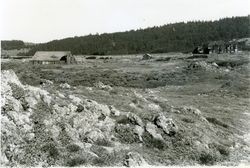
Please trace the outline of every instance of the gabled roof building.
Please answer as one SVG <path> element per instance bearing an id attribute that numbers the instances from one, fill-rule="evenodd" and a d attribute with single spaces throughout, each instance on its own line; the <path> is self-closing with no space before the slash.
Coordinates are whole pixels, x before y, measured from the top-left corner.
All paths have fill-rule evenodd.
<path id="1" fill-rule="evenodd" d="M 31 62 L 32 60 L 33 64 L 68 64 L 75 63 L 75 60 L 70 51 L 37 51 L 34 56 L 33 55 Z"/>

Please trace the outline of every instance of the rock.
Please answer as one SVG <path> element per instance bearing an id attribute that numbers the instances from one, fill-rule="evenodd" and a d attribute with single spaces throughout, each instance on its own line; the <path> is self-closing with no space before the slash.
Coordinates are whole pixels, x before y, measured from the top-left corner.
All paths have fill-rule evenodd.
<path id="1" fill-rule="evenodd" d="M 178 128 L 177 125 L 173 122 L 172 118 L 167 118 L 162 114 L 158 115 L 157 117 L 155 117 L 154 121 L 157 126 L 162 129 L 165 133 L 169 135 L 173 135 L 177 132 Z"/>
<path id="2" fill-rule="evenodd" d="M 217 67 L 219 67 L 218 64 L 217 65 L 214 61 L 212 64 L 212 66 Z"/>
<path id="3" fill-rule="evenodd" d="M 101 140 L 105 139 L 105 136 L 103 135 L 101 130 L 97 129 L 93 130 L 92 130 L 88 132 L 85 134 L 85 138 L 86 142 L 92 143 L 98 141 L 96 140 Z"/>
<path id="4" fill-rule="evenodd" d="M 61 116 L 67 114 L 69 114 L 70 111 L 68 107 L 66 106 L 64 106 L 62 107 L 57 104 L 56 104 L 52 106 L 53 113 L 54 113 Z"/>
<path id="5" fill-rule="evenodd" d="M 157 133 L 157 127 L 153 124 L 149 122 L 146 124 L 146 128 L 145 128 L 148 133 L 154 138 L 156 139 L 163 140 L 162 136 L 160 135 L 162 134 Z"/>
<path id="6" fill-rule="evenodd" d="M 62 128 L 57 127 L 59 126 L 53 125 L 50 127 L 50 131 L 51 133 L 53 138 L 56 139 L 57 139 L 60 133 L 61 129 Z"/>
<path id="7" fill-rule="evenodd" d="M 183 109 L 185 113 L 189 113 L 190 115 L 190 113 L 194 115 L 202 121 L 208 123 L 209 123 L 207 120 L 202 114 L 200 110 L 191 106 L 187 107 L 189 106 L 185 106 L 184 108 L 183 106 Z"/>
<path id="8" fill-rule="evenodd" d="M 14 83 L 19 86 L 22 87 L 24 86 L 21 84 L 21 83 L 13 70 L 1 70 L 1 82 L 4 83 L 9 83 L 7 82 L 12 83 Z"/>
<path id="9" fill-rule="evenodd" d="M 144 54 L 142 60 L 147 60 L 152 59 L 152 56 L 149 54 Z"/>
<path id="10" fill-rule="evenodd" d="M 27 86 L 27 88 L 28 92 L 26 98 L 25 96 L 25 100 L 28 102 L 29 107 L 35 108 L 35 106 L 39 101 L 43 101 L 44 102 L 49 106 L 52 100 L 52 98 L 47 91 L 36 87 L 31 86 Z"/>
<path id="11" fill-rule="evenodd" d="M 85 87 L 86 90 L 93 91 L 93 88 L 91 87 Z"/>
<path id="12" fill-rule="evenodd" d="M 6 110 L 3 111 L 14 111 L 18 112 L 23 111 L 23 106 L 22 108 L 21 102 L 13 97 L 6 97 L 5 101 L 6 101 L 4 106 L 2 107 Z"/>
<path id="13" fill-rule="evenodd" d="M 110 106 L 109 107 L 110 111 L 112 116 L 119 116 L 120 115 L 120 111 L 115 108 L 116 107 Z"/>
<path id="14" fill-rule="evenodd" d="M 78 106 L 76 106 L 71 103 L 68 105 L 68 110 L 69 108 L 70 112 L 76 112 L 78 108 Z"/>
<path id="15" fill-rule="evenodd" d="M 112 90 L 112 87 L 108 85 L 106 85 L 99 81 L 100 82 L 98 82 L 93 85 L 97 88 L 108 91 Z"/>
<path id="16" fill-rule="evenodd" d="M 144 128 L 143 128 L 140 126 L 136 125 L 134 129 L 135 134 L 137 134 L 139 138 L 140 141 L 142 142 L 143 141 L 142 136 L 144 132 Z"/>
<path id="17" fill-rule="evenodd" d="M 45 79 L 41 79 L 40 84 L 44 87 L 48 86 L 53 85 L 53 82 L 49 80 Z"/>
<path id="18" fill-rule="evenodd" d="M 62 83 L 64 84 L 60 84 L 59 87 L 61 87 L 63 89 L 70 89 L 72 87 L 67 83 Z"/>
<path id="19" fill-rule="evenodd" d="M 101 113 L 105 115 L 105 116 L 109 116 L 110 115 L 110 111 L 109 106 L 97 103 L 96 101 L 90 100 L 84 100 L 83 103 L 84 107 L 85 105 L 86 110 L 91 111 L 94 113 L 97 113 L 95 114 L 100 115 Z"/>
<path id="20" fill-rule="evenodd" d="M 63 94 L 59 92 L 57 93 L 60 98 L 65 98 L 64 94 Z"/>
<path id="21" fill-rule="evenodd" d="M 78 104 L 77 107 L 76 112 L 80 113 L 80 112 L 84 111 L 85 107 L 81 104 Z"/>
<path id="22" fill-rule="evenodd" d="M 26 134 L 26 137 L 25 138 L 29 141 L 30 141 L 34 139 L 35 135 L 34 133 L 30 133 Z"/>
<path id="23" fill-rule="evenodd" d="M 184 112 L 189 113 L 196 114 L 194 115 L 200 116 L 201 115 L 201 111 L 198 109 L 191 106 L 184 106 L 183 108 Z"/>
<path id="24" fill-rule="evenodd" d="M 130 122 L 131 123 L 135 125 L 138 125 L 143 127 L 144 125 L 140 117 L 133 113 L 129 113 L 128 112 L 127 117 Z"/>
<path id="25" fill-rule="evenodd" d="M 69 99 L 71 99 L 73 103 L 74 102 L 75 104 L 79 104 L 81 101 L 81 99 L 73 95 L 69 95 Z"/>
<path id="26" fill-rule="evenodd" d="M 128 167 L 140 166 L 144 166 L 148 164 L 147 163 L 139 153 L 135 152 L 131 152 L 127 153 L 127 154 L 124 161 L 124 165 Z"/>
<path id="27" fill-rule="evenodd" d="M 158 105 L 153 103 L 149 103 L 151 104 L 148 104 L 149 109 L 153 111 L 160 111 L 161 107 Z"/>
<path id="28" fill-rule="evenodd" d="M 208 64 L 204 61 L 196 61 L 194 62 L 193 62 L 188 65 L 188 69 L 193 70 L 211 70 L 215 67 L 210 64 Z"/>
<path id="29" fill-rule="evenodd" d="M 9 160 L 7 158 L 5 153 L 1 153 L 0 161 L 1 165 L 1 166 L 6 165 L 8 165 L 9 164 Z"/>

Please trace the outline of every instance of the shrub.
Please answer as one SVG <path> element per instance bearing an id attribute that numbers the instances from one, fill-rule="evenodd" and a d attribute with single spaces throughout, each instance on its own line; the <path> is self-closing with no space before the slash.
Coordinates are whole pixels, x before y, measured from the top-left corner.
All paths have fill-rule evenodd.
<path id="1" fill-rule="evenodd" d="M 187 123 L 193 123 L 196 122 L 192 119 L 188 118 L 184 118 L 181 120 Z"/>
<path id="2" fill-rule="evenodd" d="M 208 122 L 209 121 L 211 123 L 221 126 L 225 128 L 228 128 L 228 125 L 215 118 L 211 117 L 208 117 L 206 118 Z"/>
<path id="3" fill-rule="evenodd" d="M 24 97 L 25 93 L 24 89 L 20 87 L 16 84 L 15 83 L 11 83 L 8 85 L 10 85 L 12 90 L 13 96 L 14 98 L 19 99 L 23 97 Z"/>
<path id="4" fill-rule="evenodd" d="M 57 158 L 59 156 L 59 152 L 58 149 L 57 149 L 55 144 L 53 143 L 49 143 L 47 144 L 42 147 L 42 151 L 47 152 L 48 152 L 50 157 L 55 158 Z"/>
<path id="5" fill-rule="evenodd" d="M 80 146 L 79 146 L 75 144 L 71 144 L 66 147 L 69 152 L 76 152 L 80 150 L 81 149 Z"/>
<path id="6" fill-rule="evenodd" d="M 96 56 L 88 56 L 90 57 L 86 57 L 86 59 L 96 59 Z"/>
<path id="7" fill-rule="evenodd" d="M 143 141 L 146 146 L 150 148 L 156 148 L 162 150 L 164 150 L 167 146 L 167 144 L 162 140 L 153 138 L 150 134 L 146 133 L 144 133 L 142 138 L 143 138 L 144 141 Z"/>
<path id="8" fill-rule="evenodd" d="M 138 135 L 135 134 L 133 129 L 134 128 L 128 125 L 118 124 L 118 126 L 117 124 L 115 128 L 116 136 L 117 137 L 118 137 L 122 143 L 133 143 L 140 142 Z"/>
<path id="9" fill-rule="evenodd" d="M 85 163 L 86 163 L 86 159 L 81 157 L 77 157 L 73 158 L 67 161 L 66 165 L 72 167 L 81 165 Z"/>
<path id="10" fill-rule="evenodd" d="M 199 159 L 199 163 L 203 165 L 213 165 L 218 161 L 220 160 L 220 155 L 216 154 L 215 152 L 209 151 L 203 151 L 200 155 Z"/>
<path id="11" fill-rule="evenodd" d="M 229 156 L 230 152 L 229 149 L 224 146 L 220 145 L 219 146 L 218 144 L 217 149 L 220 153 L 221 155 L 225 156 Z"/>

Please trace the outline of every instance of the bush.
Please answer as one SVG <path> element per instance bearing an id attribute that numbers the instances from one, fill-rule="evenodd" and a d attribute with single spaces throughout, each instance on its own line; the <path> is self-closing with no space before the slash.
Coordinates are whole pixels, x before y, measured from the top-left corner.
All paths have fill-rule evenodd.
<path id="1" fill-rule="evenodd" d="M 13 96 L 14 98 L 19 99 L 23 97 L 24 97 L 25 93 L 24 89 L 20 87 L 16 84 L 15 83 L 11 83 L 8 85 L 10 85 L 12 90 Z"/>
<path id="2" fill-rule="evenodd" d="M 76 157 L 67 161 L 66 165 L 72 167 L 81 165 L 85 163 L 86 163 L 86 159 L 81 157 Z"/>
<path id="3" fill-rule="evenodd" d="M 193 119 L 189 118 L 184 118 L 181 120 L 187 123 L 194 123 L 195 121 Z"/>
<path id="4" fill-rule="evenodd" d="M 228 125 L 215 118 L 211 117 L 212 118 L 208 117 L 206 118 L 208 122 L 209 121 L 211 123 L 224 127 L 224 128 L 228 128 Z"/>
<path id="5" fill-rule="evenodd" d="M 170 61 L 171 59 L 171 57 L 162 57 L 155 60 L 156 61 Z"/>
<path id="6" fill-rule="evenodd" d="M 88 56 L 90 57 L 86 57 L 86 59 L 96 59 L 96 56 Z"/>
<path id="7" fill-rule="evenodd" d="M 220 157 L 221 156 L 216 153 L 211 151 L 203 151 L 200 155 L 199 159 L 199 163 L 203 165 L 213 165 L 221 159 Z"/>
<path id="8" fill-rule="evenodd" d="M 80 146 L 79 146 L 75 144 L 71 144 L 66 147 L 69 152 L 76 152 L 80 150 L 81 149 Z"/>
<path id="9" fill-rule="evenodd" d="M 224 146 L 220 145 L 219 146 L 218 144 L 217 149 L 220 153 L 221 155 L 225 156 L 229 156 L 230 154 L 230 153 L 229 149 Z"/>
<path id="10" fill-rule="evenodd" d="M 139 137 L 139 136 L 134 133 L 133 127 L 127 125 L 119 124 L 117 125 L 116 125 L 115 129 L 116 137 L 118 137 L 122 143 L 129 143 L 129 144 L 133 143 L 140 142 Z"/>
<path id="11" fill-rule="evenodd" d="M 160 150 L 165 150 L 167 148 L 167 144 L 162 140 L 153 138 L 150 134 L 146 133 L 144 133 L 142 138 L 143 138 L 144 141 L 143 141 L 146 146 L 150 148 L 156 148 Z"/>
<path id="12" fill-rule="evenodd" d="M 47 152 L 48 152 L 50 157 L 55 158 L 57 158 L 59 156 L 59 152 L 58 149 L 57 149 L 55 144 L 53 143 L 49 143 L 47 144 L 42 147 L 42 151 Z"/>

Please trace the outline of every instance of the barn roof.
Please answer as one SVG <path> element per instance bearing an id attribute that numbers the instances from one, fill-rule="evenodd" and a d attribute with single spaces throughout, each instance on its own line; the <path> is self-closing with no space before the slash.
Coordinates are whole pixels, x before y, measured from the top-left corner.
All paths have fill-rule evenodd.
<path id="1" fill-rule="evenodd" d="M 33 57 L 32 58 L 33 60 L 42 61 L 58 61 L 64 56 L 70 55 L 72 53 L 69 51 L 37 51 Z"/>

